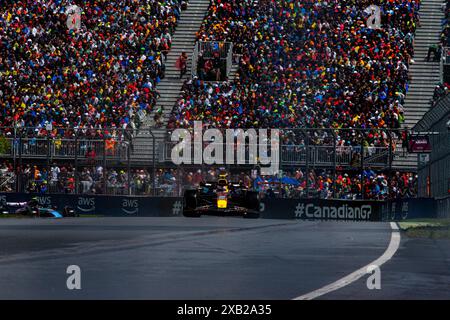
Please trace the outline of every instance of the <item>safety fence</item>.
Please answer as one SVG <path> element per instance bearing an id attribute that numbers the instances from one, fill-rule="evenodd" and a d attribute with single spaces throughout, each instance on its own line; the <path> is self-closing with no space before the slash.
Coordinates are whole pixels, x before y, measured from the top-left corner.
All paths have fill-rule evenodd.
<path id="1" fill-rule="evenodd" d="M 369 167 L 383 170 L 391 167 L 395 156 L 406 156 L 405 152 L 397 149 L 401 134 L 399 130 L 368 129 L 279 129 L 278 154 L 280 159 L 276 159 L 282 167 L 291 166 L 328 167 L 343 167 L 352 168 Z M 248 137 L 249 130 L 239 130 L 246 138 L 239 141 L 237 132 L 232 142 L 225 139 L 219 141 L 212 139 L 204 139 L 200 136 L 200 142 L 195 138 L 202 134 L 188 129 L 183 135 L 190 134 L 191 142 L 186 142 L 189 158 L 193 159 L 196 145 L 201 147 L 202 151 L 212 144 L 219 147 L 223 154 L 232 149 L 236 155 L 240 150 L 244 150 L 244 157 L 248 164 L 252 164 L 250 160 L 252 152 L 254 157 L 261 157 L 261 152 L 267 151 L 267 156 L 271 156 L 273 151 L 270 145 L 270 140 L 253 142 Z M 161 162 L 172 162 L 175 148 L 181 140 L 175 142 L 171 141 L 171 133 L 169 130 L 166 134 L 166 141 L 158 146 Z M 219 130 L 227 138 L 226 130 Z M 261 150 L 261 146 L 266 148 Z M 270 128 L 268 131 L 270 136 Z"/>
<path id="2" fill-rule="evenodd" d="M 300 170 L 304 173 L 310 173 L 316 170 L 325 170 L 332 181 L 336 181 L 338 173 L 358 176 L 362 186 L 366 170 L 374 170 L 378 173 L 391 172 L 394 155 L 398 152 L 396 148 L 400 134 L 399 130 L 375 129 L 280 129 L 278 147 L 274 150 L 266 138 L 252 144 L 247 136 L 240 145 L 236 134 L 232 140 L 221 143 L 203 137 L 204 131 L 196 135 L 191 131 L 193 139 L 201 134 L 200 154 L 213 142 L 218 145 L 224 155 L 232 148 L 235 154 L 231 163 L 226 160 L 209 165 L 205 162 L 176 165 L 173 160 L 173 152 L 177 142 L 170 141 L 172 132 L 161 129 L 150 129 L 153 134 L 163 138 L 154 139 L 151 134 L 141 139 L 140 146 L 144 145 L 150 153 L 135 153 L 134 131 L 116 128 L 104 129 L 53 128 L 53 130 L 42 128 L 0 128 L 0 192 L 10 192 L 78 194 L 180 196 L 185 188 L 190 186 L 189 178 L 200 169 L 204 175 L 209 170 L 216 170 L 221 167 L 230 172 L 236 170 L 250 175 L 251 171 L 267 167 L 260 159 L 264 151 L 275 166 L 279 166 L 280 172 L 274 179 L 285 180 L 284 172 Z M 341 199 L 345 196 L 330 186 L 331 194 L 323 195 L 312 185 L 310 179 L 306 179 L 305 185 L 300 188 L 292 188 L 292 184 L 277 183 L 275 192 L 288 189 L 291 196 L 297 198 L 306 198 L 313 196 L 326 199 L 335 198 Z M 350 194 L 346 199 L 364 198 L 357 192 L 344 191 Z M 191 156 L 194 160 L 196 142 L 191 140 Z M 236 161 L 240 149 L 245 160 L 243 164 Z M 3 162 L 8 162 L 9 168 L 2 167 Z M 280 158 L 270 158 L 275 152 Z M 226 138 L 227 133 L 220 130 Z M 250 161 L 252 152 L 254 162 Z"/>
<path id="3" fill-rule="evenodd" d="M 70 159 L 95 158 L 119 161 L 127 161 L 130 157 L 131 147 L 134 131 L 125 129 L 79 130 L 73 128 L 67 129 L 58 129 L 50 130 L 30 128 L 0 128 L 0 157 L 9 157 L 17 159 L 27 158 L 44 159 Z"/>
<path id="4" fill-rule="evenodd" d="M 424 196 L 442 198 L 450 196 L 450 94 L 437 102 L 434 108 L 427 112 L 421 120 L 416 125 L 414 129 L 418 131 L 428 132 L 432 133 L 429 138 L 432 151 L 425 156 L 419 165 L 418 173 L 419 175 L 419 195 Z"/>
<path id="5" fill-rule="evenodd" d="M 187 185 L 183 185 L 183 179 L 182 172 L 169 168 L 163 169 L 159 168 L 154 172 L 149 168 L 142 169 L 112 166 L 103 168 L 101 164 L 97 166 L 82 164 L 76 167 L 66 162 L 53 162 L 49 167 L 45 165 L 25 164 L 23 168 L 17 172 L 0 173 L 0 192 L 13 192 L 48 194 L 83 195 L 121 195 L 144 196 L 180 196 Z"/>

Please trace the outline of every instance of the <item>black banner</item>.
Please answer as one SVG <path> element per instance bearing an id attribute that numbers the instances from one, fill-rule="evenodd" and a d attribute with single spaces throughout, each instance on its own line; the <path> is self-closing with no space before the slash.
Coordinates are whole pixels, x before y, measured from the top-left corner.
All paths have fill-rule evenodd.
<path id="1" fill-rule="evenodd" d="M 267 219 L 343 220 L 352 221 L 396 221 L 421 218 L 437 218 L 437 205 L 435 199 L 402 199 L 391 201 L 332 200 L 316 199 L 265 199 L 260 206 L 260 217 Z M 35 198 L 44 207 L 55 207 L 61 210 L 66 206 L 73 207 L 78 214 L 126 217 L 171 217 L 182 216 L 183 204 L 183 199 L 175 197 L 146 197 L 91 195 L 81 195 L 59 194 L 39 195 L 11 193 L 0 194 L 0 205 L 9 202 L 23 202 Z"/>
<path id="2" fill-rule="evenodd" d="M 399 221 L 403 220 L 414 219 L 437 218 L 437 204 L 435 199 L 427 198 L 414 198 L 410 199 L 399 199 L 390 201 L 383 204 L 383 220 Z"/>
<path id="3" fill-rule="evenodd" d="M 373 201 L 322 200 L 322 199 L 272 199 L 264 201 L 261 205 L 261 217 L 272 219 L 303 219 L 340 220 L 363 221 L 381 221 L 381 202 Z"/>
<path id="4" fill-rule="evenodd" d="M 56 194 L 46 194 L 44 195 L 9 193 L 0 194 L 0 203 L 6 204 L 8 202 L 21 202 L 28 201 L 32 198 L 36 198 L 40 205 L 46 207 L 55 207 L 60 210 L 67 206 L 74 208 L 77 213 L 82 214 L 113 216 L 153 216 L 157 217 L 178 216 L 182 215 L 182 198 L 158 197 L 144 197 L 122 196 L 84 195 Z"/>

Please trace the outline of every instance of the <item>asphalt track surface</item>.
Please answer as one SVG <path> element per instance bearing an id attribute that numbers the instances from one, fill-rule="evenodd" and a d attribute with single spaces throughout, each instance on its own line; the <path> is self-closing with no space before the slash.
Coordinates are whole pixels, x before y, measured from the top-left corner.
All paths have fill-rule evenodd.
<path id="1" fill-rule="evenodd" d="M 195 219 L 173 218 L 75 218 L 57 220 L 41 219 L 0 219 L 0 299 L 292 299 L 321 288 L 369 264 L 384 253 L 390 242 L 392 231 L 389 223 L 298 221 L 205 217 Z M 450 299 L 450 241 L 410 240 L 402 236 L 400 247 L 393 257 L 381 267 L 381 290 L 369 290 L 366 285 L 367 275 L 343 288 L 318 297 L 318 299 Z M 78 265 L 81 269 L 81 290 L 68 290 L 66 286 L 68 265 Z"/>

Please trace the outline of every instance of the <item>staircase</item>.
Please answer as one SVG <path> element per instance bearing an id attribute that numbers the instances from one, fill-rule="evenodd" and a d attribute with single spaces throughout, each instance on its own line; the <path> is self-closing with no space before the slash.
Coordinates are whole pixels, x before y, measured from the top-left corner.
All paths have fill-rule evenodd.
<path id="1" fill-rule="evenodd" d="M 412 129 L 415 125 L 431 107 L 430 102 L 434 92 L 434 88 L 440 83 L 440 66 L 439 62 L 433 62 L 433 54 L 431 55 L 430 62 L 426 61 L 429 46 L 438 43 L 441 30 L 442 32 L 441 21 L 445 16 L 440 7 L 444 0 L 422 0 L 422 5 L 420 11 L 420 15 L 421 27 L 417 27 L 414 43 L 414 62 L 410 67 L 411 80 L 408 93 L 407 93 L 404 106 L 405 114 L 405 122 L 403 126 Z M 393 167 L 397 169 L 410 170 L 417 170 L 417 154 L 408 154 L 404 156 L 401 150 L 394 158 Z M 401 144 L 397 147 L 401 147 Z"/>
<path id="2" fill-rule="evenodd" d="M 151 160 L 153 157 L 153 139 L 150 133 L 150 129 L 154 127 L 154 118 L 156 110 L 162 107 L 163 113 L 163 120 L 161 128 L 165 128 L 173 108 L 179 96 L 184 80 L 190 76 L 191 72 L 191 59 L 196 38 L 196 32 L 199 30 L 210 3 L 210 0 L 189 0 L 189 4 L 187 10 L 182 11 L 181 16 L 172 39 L 172 45 L 165 64 L 166 68 L 165 77 L 157 86 L 160 96 L 154 109 L 147 117 L 134 141 L 133 160 Z M 183 51 L 188 55 L 187 72 L 183 79 L 179 78 L 180 72 L 175 66 L 177 60 Z M 165 130 L 152 130 L 154 136 L 156 141 L 156 146 L 161 146 L 165 140 Z M 156 151 L 159 156 L 162 150 L 158 149 Z"/>

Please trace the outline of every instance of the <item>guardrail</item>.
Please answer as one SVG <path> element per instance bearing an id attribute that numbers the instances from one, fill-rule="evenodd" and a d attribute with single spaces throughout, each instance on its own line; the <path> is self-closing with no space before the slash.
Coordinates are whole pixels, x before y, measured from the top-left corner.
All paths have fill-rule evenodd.
<path id="1" fill-rule="evenodd" d="M 335 166 L 346 167 L 361 167 L 361 146 L 339 146 L 335 148 L 334 146 L 322 146 L 288 145 L 281 145 L 279 150 L 280 158 L 280 164 L 283 166 L 304 166 L 308 165 L 312 167 L 331 167 Z M 364 165 L 384 169 L 389 167 L 390 162 L 389 151 L 389 147 L 364 147 Z M 169 141 L 164 144 L 162 161 L 169 162 L 172 160 L 172 149 L 177 144 Z M 245 159 L 249 160 L 249 155 L 250 145 L 246 145 Z M 192 145 L 191 151 L 194 149 Z"/>
<path id="2" fill-rule="evenodd" d="M 133 140 L 132 135 L 104 135 L 100 137 L 88 138 L 84 136 L 75 136 L 71 133 L 58 136 L 54 138 L 41 134 L 34 136 L 29 131 L 22 135 L 13 131 L 3 131 L 0 127 L 0 157 L 15 159 L 70 160 L 76 162 L 92 160 L 106 161 L 129 162 L 133 165 L 145 163 L 150 166 L 166 165 L 173 165 L 171 153 L 176 143 L 170 141 L 170 131 L 163 130 L 151 132 L 158 135 L 158 139 L 149 138 L 143 150 L 141 143 L 139 149 L 133 148 Z M 279 162 L 281 166 L 332 167 L 362 168 L 363 166 L 384 169 L 391 167 L 394 152 L 394 147 L 397 142 L 391 135 L 394 130 L 372 129 L 281 129 L 279 140 Z M 384 131 L 389 138 L 384 141 L 392 146 L 367 146 L 364 140 L 364 136 L 370 133 L 379 133 Z M 356 137 L 351 146 L 344 146 L 336 145 L 341 140 L 346 140 L 346 136 Z M 145 150 L 150 150 L 148 159 L 142 156 Z M 249 146 L 247 142 L 247 150 L 245 155 L 248 160 Z M 362 158 L 360 150 L 364 150 Z M 206 141 L 202 148 L 207 146 Z"/>
<path id="3" fill-rule="evenodd" d="M 7 143 L 8 147 L 6 151 L 0 152 L 0 156 L 5 157 L 7 156 L 17 158 L 21 157 L 26 158 L 74 159 L 75 157 L 84 158 L 90 153 L 96 158 L 101 158 L 104 156 L 109 160 L 115 160 L 128 161 L 128 150 L 131 144 L 127 141 L 119 141 L 112 139 L 99 140 L 95 139 L 62 139 L 40 138 L 3 138 Z"/>

